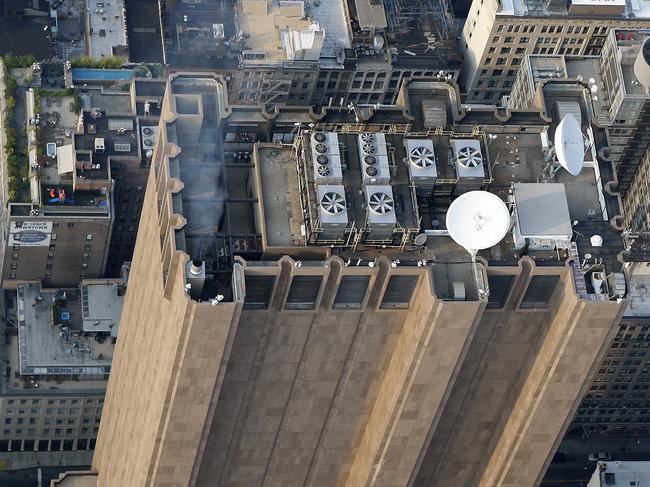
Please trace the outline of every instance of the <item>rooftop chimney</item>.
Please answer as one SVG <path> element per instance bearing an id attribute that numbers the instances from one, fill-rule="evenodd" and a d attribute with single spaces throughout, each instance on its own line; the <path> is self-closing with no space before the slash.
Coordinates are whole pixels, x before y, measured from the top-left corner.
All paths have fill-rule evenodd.
<path id="1" fill-rule="evenodd" d="M 201 297 L 205 280 L 205 263 L 199 259 L 195 259 L 188 263 L 186 276 L 188 284 L 192 285 L 188 292 L 193 299 L 198 299 Z"/>

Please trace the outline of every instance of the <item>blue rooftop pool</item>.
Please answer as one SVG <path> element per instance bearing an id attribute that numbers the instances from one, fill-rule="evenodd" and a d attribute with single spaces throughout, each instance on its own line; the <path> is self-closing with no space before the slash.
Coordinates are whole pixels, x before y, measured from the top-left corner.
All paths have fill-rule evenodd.
<path id="1" fill-rule="evenodd" d="M 72 81 L 114 81 L 129 80 L 133 75 L 133 70 L 127 69 L 106 69 L 84 68 L 72 68 Z"/>

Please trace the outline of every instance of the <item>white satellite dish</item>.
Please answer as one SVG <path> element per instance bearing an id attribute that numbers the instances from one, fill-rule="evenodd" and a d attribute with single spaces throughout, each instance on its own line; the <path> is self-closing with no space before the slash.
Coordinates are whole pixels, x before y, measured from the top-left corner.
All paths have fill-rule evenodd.
<path id="1" fill-rule="evenodd" d="M 484 191 L 472 191 L 463 194 L 454 200 L 447 211 L 446 220 L 447 229 L 452 239 L 464 248 L 474 257 L 478 250 L 486 249 L 495 246 L 504 238 L 510 227 L 511 220 L 509 211 L 506 205 L 497 195 Z"/>
<path id="2" fill-rule="evenodd" d="M 556 154 L 559 164 L 574 176 L 578 175 L 582 169 L 584 161 L 584 150 L 583 135 L 579 123 L 572 114 L 566 114 L 558 125 L 555 131 L 554 140 Z"/>

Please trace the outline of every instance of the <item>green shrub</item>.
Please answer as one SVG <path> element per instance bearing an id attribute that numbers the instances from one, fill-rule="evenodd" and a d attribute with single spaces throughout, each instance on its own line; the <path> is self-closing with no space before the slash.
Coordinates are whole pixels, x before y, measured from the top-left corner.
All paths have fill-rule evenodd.
<path id="1" fill-rule="evenodd" d="M 23 68 L 30 67 L 37 61 L 35 57 L 31 54 L 23 56 L 14 56 L 10 54 L 4 56 L 4 63 L 7 68 Z"/>
<path id="2" fill-rule="evenodd" d="M 124 63 L 124 59 L 114 56 L 100 58 L 102 59 L 97 59 L 91 56 L 81 56 L 71 60 L 71 63 L 74 68 L 93 68 L 114 69 L 118 69 L 122 67 Z"/>

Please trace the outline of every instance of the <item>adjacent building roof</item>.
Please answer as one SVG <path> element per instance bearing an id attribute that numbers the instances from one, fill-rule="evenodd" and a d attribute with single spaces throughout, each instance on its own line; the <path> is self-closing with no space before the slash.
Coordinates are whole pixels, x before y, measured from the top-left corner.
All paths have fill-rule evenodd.
<path id="1" fill-rule="evenodd" d="M 382 29 L 387 27 L 387 21 L 384 6 L 382 0 L 355 0 L 355 4 L 356 8 L 359 25 L 361 29 Z"/>

